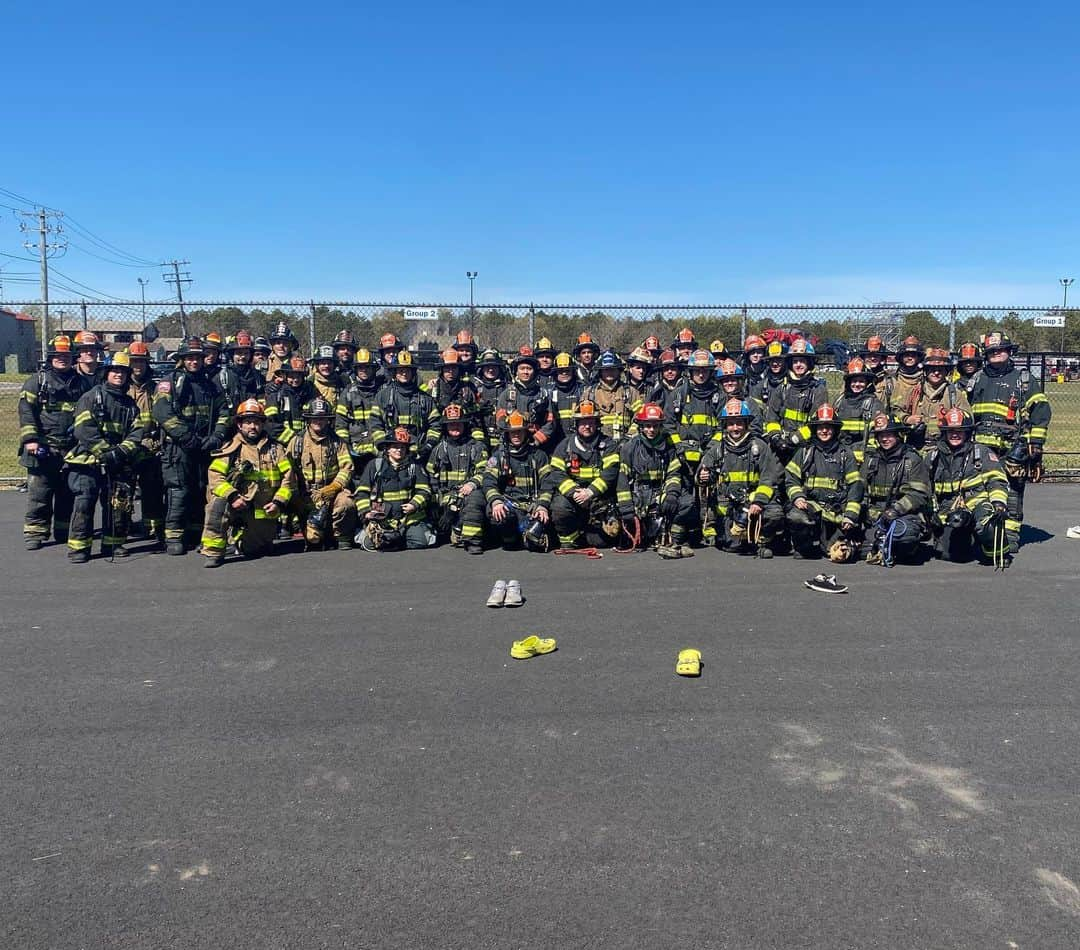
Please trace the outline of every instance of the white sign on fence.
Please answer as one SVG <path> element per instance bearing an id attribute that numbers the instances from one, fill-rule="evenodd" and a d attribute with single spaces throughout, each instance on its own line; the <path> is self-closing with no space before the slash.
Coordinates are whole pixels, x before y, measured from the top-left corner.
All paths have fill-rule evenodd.
<path id="1" fill-rule="evenodd" d="M 438 310 L 435 308 L 404 308 L 404 319 L 407 321 L 433 321 L 438 320 Z"/>
<path id="2" fill-rule="evenodd" d="M 1036 327 L 1053 328 L 1065 328 L 1065 315 L 1039 315 L 1034 317 L 1033 324 Z"/>

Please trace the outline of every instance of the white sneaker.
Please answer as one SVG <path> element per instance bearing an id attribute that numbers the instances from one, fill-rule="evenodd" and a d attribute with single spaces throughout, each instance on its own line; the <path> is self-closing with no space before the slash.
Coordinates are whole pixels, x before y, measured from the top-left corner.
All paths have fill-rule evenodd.
<path id="1" fill-rule="evenodd" d="M 486 602 L 487 607 L 498 608 L 503 607 L 507 592 L 507 584 L 505 580 L 499 579 L 495 583 Z"/>
<path id="2" fill-rule="evenodd" d="M 509 607 L 517 607 L 522 605 L 524 601 L 521 591 L 520 581 L 512 579 L 507 582 L 505 595 L 504 606 Z"/>

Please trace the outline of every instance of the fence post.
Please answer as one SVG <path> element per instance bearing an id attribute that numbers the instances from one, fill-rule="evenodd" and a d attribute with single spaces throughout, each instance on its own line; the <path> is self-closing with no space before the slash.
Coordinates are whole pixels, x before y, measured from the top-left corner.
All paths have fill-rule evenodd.
<path id="1" fill-rule="evenodd" d="M 309 331 L 309 342 L 310 350 L 309 355 L 313 358 L 316 354 L 316 329 L 315 325 L 317 308 L 315 302 L 311 300 L 310 304 L 311 316 Z"/>
<path id="2" fill-rule="evenodd" d="M 534 305 L 530 302 L 529 315 L 529 329 L 527 345 L 531 346 L 535 345 L 535 312 Z"/>
<path id="3" fill-rule="evenodd" d="M 740 332 L 741 336 L 740 343 L 741 348 L 745 349 L 745 343 L 747 335 L 747 331 L 748 309 L 746 304 L 744 303 L 741 314 L 741 321 Z"/>
<path id="4" fill-rule="evenodd" d="M 949 348 L 950 352 L 955 352 L 956 348 L 956 320 L 957 310 L 956 306 L 952 306 L 951 309 L 949 337 Z"/>

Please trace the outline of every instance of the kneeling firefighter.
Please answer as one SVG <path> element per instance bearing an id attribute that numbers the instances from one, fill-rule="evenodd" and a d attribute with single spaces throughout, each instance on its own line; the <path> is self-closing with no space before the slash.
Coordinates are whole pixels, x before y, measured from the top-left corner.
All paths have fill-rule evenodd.
<path id="1" fill-rule="evenodd" d="M 989 447 L 973 440 L 974 421 L 970 414 L 957 407 L 946 411 L 939 424 L 943 438 L 926 457 L 934 499 L 934 516 L 931 523 L 938 557 L 948 561 L 969 561 L 977 552 L 986 563 L 1005 568 L 1011 561 L 1005 527 L 1009 487 L 1001 462 Z"/>
<path id="2" fill-rule="evenodd" d="M 928 536 L 927 517 L 930 510 L 930 480 L 925 461 L 915 449 L 904 442 L 906 427 L 900 419 L 881 413 L 873 419 L 871 434 L 876 443 L 868 445 L 861 475 L 866 485 L 867 519 L 872 527 L 864 541 L 867 562 L 890 567 L 896 561 L 915 561 L 920 543 Z"/>
<path id="3" fill-rule="evenodd" d="M 354 465 L 348 442 L 331 431 L 335 408 L 321 396 L 316 396 L 304 408 L 305 431 L 290 441 L 287 452 L 296 475 L 297 487 L 291 508 L 294 514 L 300 519 L 307 549 L 319 549 L 335 541 L 339 550 L 353 549 L 356 518 L 356 506 L 349 488 L 354 470 Z"/>
<path id="4" fill-rule="evenodd" d="M 551 469 L 547 454 L 533 443 L 527 418 L 515 409 L 505 418 L 503 429 L 503 443 L 495 448 L 485 466 L 482 483 L 483 497 L 487 504 L 487 517 L 493 531 L 500 536 L 504 549 L 523 547 L 530 551 L 546 552 L 550 544 L 549 528 L 550 522 L 551 489 L 546 484 Z"/>
<path id="5" fill-rule="evenodd" d="M 425 466 L 432 487 L 431 521 L 441 542 L 449 540 L 455 546 L 463 546 L 468 554 L 482 554 L 483 514 L 484 503 L 480 485 L 488 453 L 482 434 L 470 431 L 468 423 L 469 414 L 461 404 L 451 402 L 442 412 L 442 436 L 435 446 Z"/>
<path id="6" fill-rule="evenodd" d="M 556 450 L 551 459 L 551 470 L 547 484 L 552 496 L 551 511 L 560 549 L 577 548 L 583 536 L 588 546 L 610 546 L 622 531 L 615 499 L 615 484 L 618 476 L 619 456 L 616 445 L 599 431 L 599 413 L 592 402 L 583 401 L 574 415 L 575 431 Z"/>
<path id="7" fill-rule="evenodd" d="M 356 485 L 356 507 L 362 526 L 355 539 L 366 551 L 388 551 L 425 548 L 435 544 L 436 538 L 427 521 L 427 510 L 431 495 L 430 484 L 422 465 L 413 453 L 414 437 L 405 426 L 398 426 L 381 437 L 378 444 L 381 453 L 366 466 Z"/>
<path id="8" fill-rule="evenodd" d="M 783 526 L 783 511 L 776 499 L 783 474 L 781 466 L 766 442 L 750 433 L 754 414 L 748 402 L 735 399 L 727 401 L 721 411 L 722 434 L 711 439 L 702 456 L 696 479 L 704 498 L 705 522 L 703 533 L 707 543 L 719 542 L 720 549 L 734 553 L 754 553 L 763 558 L 773 558 L 772 542 Z"/>
<path id="9" fill-rule="evenodd" d="M 831 561 L 839 563 L 853 560 L 859 551 L 858 534 L 864 488 L 854 451 L 839 440 L 843 424 L 834 408 L 827 403 L 818 408 L 809 424 L 812 435 L 811 441 L 798 447 L 786 467 L 785 475 L 788 506 L 785 515 L 795 558 L 820 557 L 824 548 Z"/>
<path id="10" fill-rule="evenodd" d="M 664 411 L 657 403 L 645 403 L 635 415 L 634 420 L 639 431 L 621 446 L 617 491 L 619 513 L 632 547 L 642 549 L 654 545 L 663 557 L 683 557 L 694 555 L 690 544 L 691 532 L 698 526 L 700 516 L 694 493 L 686 482 L 685 469 L 672 436 L 664 431 Z"/>
<path id="11" fill-rule="evenodd" d="M 223 563 L 230 534 L 239 553 L 246 557 L 259 557 L 270 553 L 277 533 L 279 517 L 289 504 L 295 488 L 295 474 L 285 446 L 265 433 L 265 410 L 257 399 L 247 399 L 237 409 L 237 433 L 219 450 L 214 452 L 208 472 L 208 486 L 211 499 L 207 506 L 201 541 L 201 552 L 207 559 L 203 567 L 214 568 Z"/>

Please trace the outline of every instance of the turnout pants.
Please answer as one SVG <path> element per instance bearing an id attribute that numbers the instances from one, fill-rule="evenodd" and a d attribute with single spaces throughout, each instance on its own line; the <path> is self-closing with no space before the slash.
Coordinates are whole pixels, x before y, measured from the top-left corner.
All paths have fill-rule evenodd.
<path id="1" fill-rule="evenodd" d="M 68 541 L 69 554 L 91 550 L 94 530 L 95 510 L 100 499 L 102 509 L 102 550 L 106 555 L 126 541 L 130 525 L 130 509 L 133 490 L 129 480 L 108 475 L 97 469 L 86 466 L 72 466 L 68 474 L 68 483 L 73 499 L 73 510 Z"/>
<path id="2" fill-rule="evenodd" d="M 24 538 L 47 541 L 51 532 L 57 541 L 63 543 L 69 539 L 69 528 L 73 505 L 73 496 L 69 487 L 68 478 L 62 458 L 55 450 L 46 457 L 34 460 L 27 476 L 28 493 L 26 514 L 24 521 Z"/>
<path id="3" fill-rule="evenodd" d="M 156 454 L 142 459 L 134 468 L 135 481 L 139 489 L 142 524 L 148 537 L 160 539 L 164 537 L 165 515 L 165 490 L 162 471 L 162 459 Z"/>
<path id="4" fill-rule="evenodd" d="M 815 503 L 810 501 L 810 509 L 803 511 L 791 505 L 784 515 L 792 545 L 797 552 L 805 557 L 818 555 L 835 541 L 846 536 L 840 530 L 841 516 L 833 512 L 825 510 Z"/>
<path id="5" fill-rule="evenodd" d="M 267 514 L 261 507 L 251 502 L 242 510 L 235 510 L 226 499 L 214 496 L 206 506 L 201 541 L 201 553 L 211 557 L 225 557 L 230 530 L 237 551 L 247 557 L 257 557 L 270 553 L 277 535 L 278 518 Z"/>
<path id="6" fill-rule="evenodd" d="M 189 546 L 194 546 L 204 524 L 204 514 L 206 506 L 206 496 L 208 457 L 199 450 L 186 451 L 170 441 L 163 449 L 162 472 L 166 496 L 165 541 L 186 541 Z"/>

